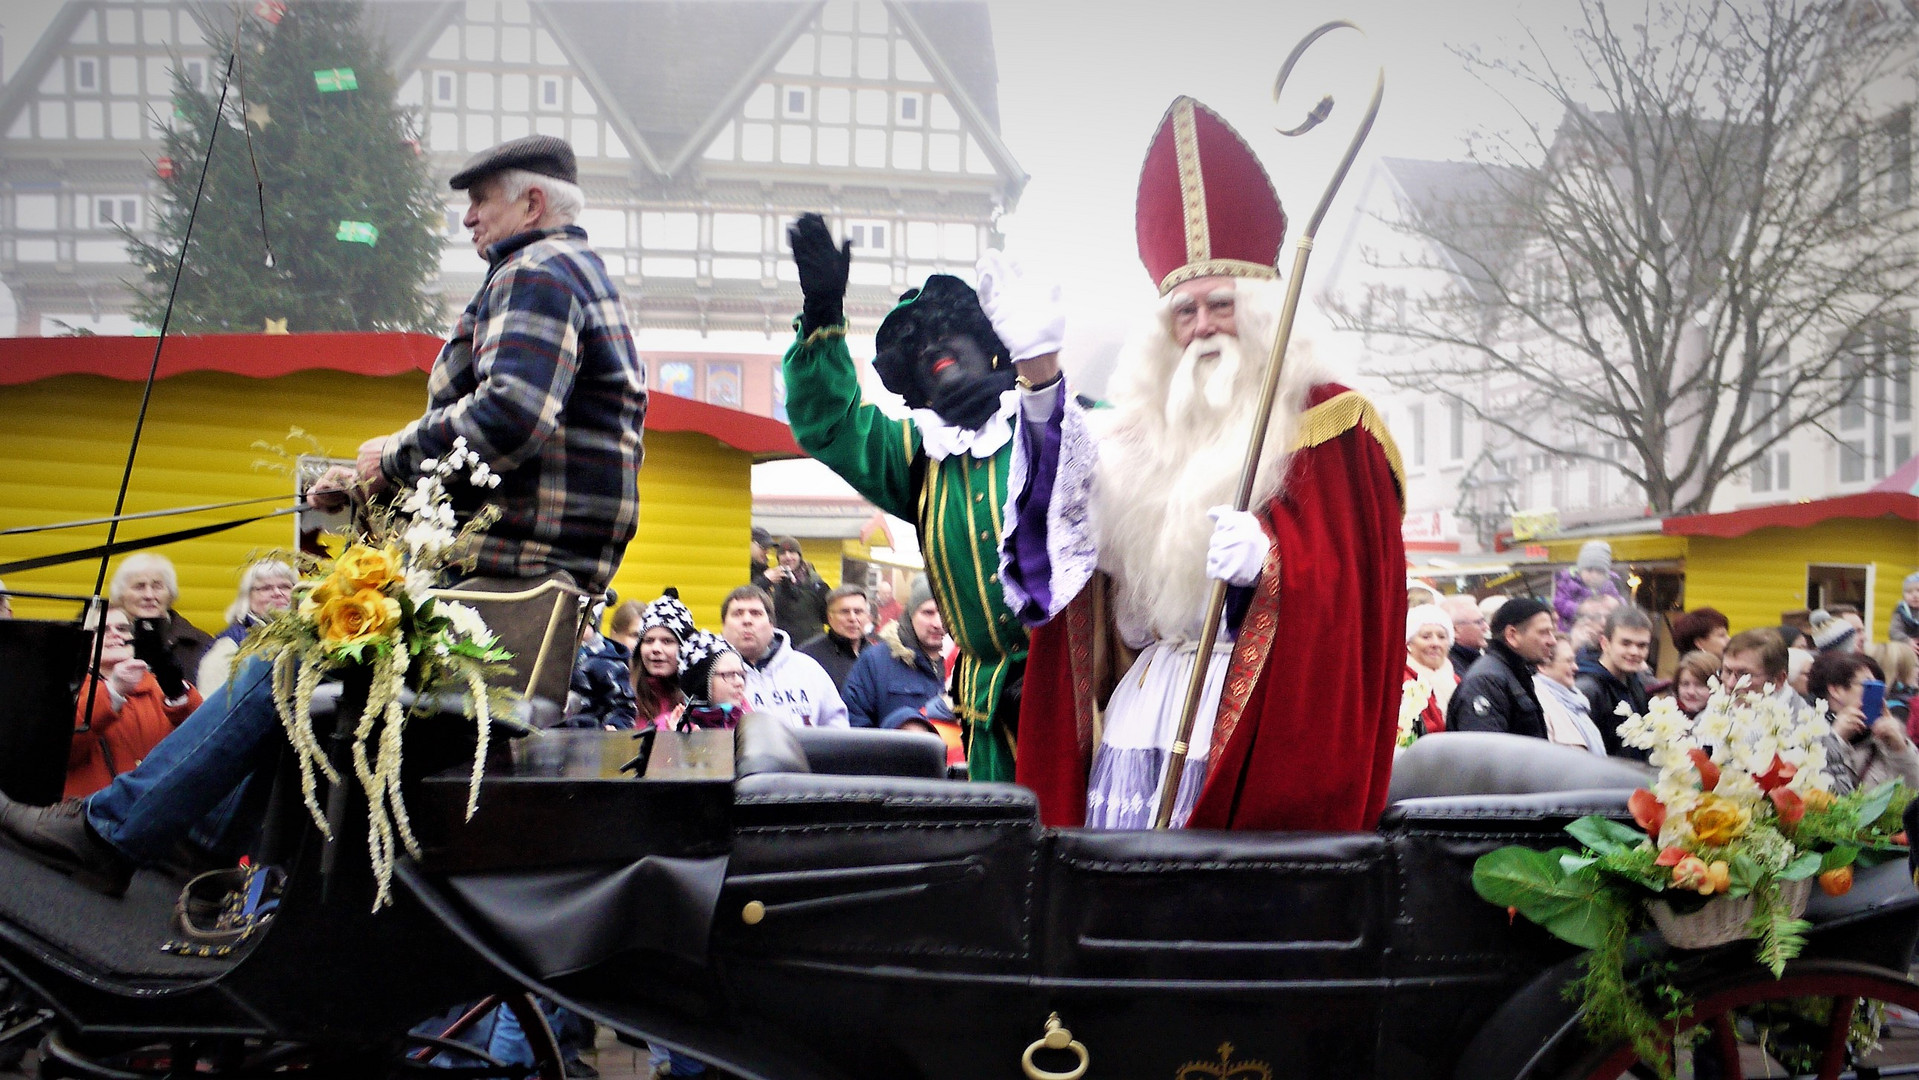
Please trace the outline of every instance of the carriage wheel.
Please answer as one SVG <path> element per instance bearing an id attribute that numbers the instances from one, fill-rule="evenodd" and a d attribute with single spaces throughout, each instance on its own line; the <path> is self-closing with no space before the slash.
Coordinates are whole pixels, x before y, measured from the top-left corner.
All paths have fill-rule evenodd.
<path id="1" fill-rule="evenodd" d="M 279 1075 L 424 1078 L 436 1080 L 564 1080 L 564 1068 L 558 1043 L 532 995 L 522 993 L 485 999 L 436 1036 L 410 1035 L 395 1050 L 357 1049 L 233 1037 L 186 1037 L 160 1042 L 112 1041 L 77 1044 L 56 1028 L 42 1045 L 39 1080 L 156 1080 L 191 1075 L 209 1080 L 241 1080 Z M 515 1013 L 535 1058 L 532 1065 L 506 1064 L 456 1039 L 500 1004 Z M 427 1064 L 441 1050 L 452 1052 L 477 1064 L 448 1067 Z"/>
<path id="2" fill-rule="evenodd" d="M 1821 1080 L 1836 1080 L 1847 1066 L 1847 1039 L 1852 1018 L 1861 1000 L 1875 1000 L 1919 1011 L 1919 984 L 1879 968 L 1838 961 L 1790 963 L 1783 977 L 1775 979 L 1762 969 L 1736 980 L 1713 985 L 1698 995 L 1692 1012 L 1677 1031 L 1681 1034 L 1704 1031 L 1702 1052 L 1715 1060 L 1722 1080 L 1746 1080 L 1733 1018 L 1736 1009 L 1801 999 L 1823 999 L 1831 1005 L 1828 1018 L 1813 1050 L 1818 1062 L 1816 1076 Z M 1564 1074 L 1567 1080 L 1616 1080 L 1623 1077 L 1650 1078 L 1658 1074 L 1626 1044 L 1596 1050 L 1579 1065 Z"/>

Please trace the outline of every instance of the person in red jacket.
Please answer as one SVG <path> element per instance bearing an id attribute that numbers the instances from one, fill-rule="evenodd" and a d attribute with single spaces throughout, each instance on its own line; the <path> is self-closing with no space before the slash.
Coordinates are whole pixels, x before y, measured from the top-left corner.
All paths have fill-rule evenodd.
<path id="1" fill-rule="evenodd" d="M 106 787 L 118 773 L 133 769 L 174 727 L 202 703 L 199 691 L 179 679 L 177 661 L 167 676 L 176 693 L 169 695 L 148 663 L 134 655 L 132 624 L 126 612 L 116 608 L 108 612 L 99 671 L 101 683 L 97 690 L 83 684 L 76 707 L 76 721 L 63 798 L 82 798 Z M 87 713 L 89 697 L 92 701 L 91 715 Z"/>

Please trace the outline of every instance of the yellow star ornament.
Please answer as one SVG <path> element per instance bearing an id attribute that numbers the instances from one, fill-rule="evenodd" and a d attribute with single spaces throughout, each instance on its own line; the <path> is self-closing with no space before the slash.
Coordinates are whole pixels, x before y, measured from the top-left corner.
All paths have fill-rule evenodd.
<path id="1" fill-rule="evenodd" d="M 248 105 L 245 110 L 245 118 L 247 122 L 263 130 L 271 123 L 270 108 L 264 103 L 254 103 Z"/>
<path id="2" fill-rule="evenodd" d="M 268 335 L 286 335 L 290 333 L 287 327 L 288 318 L 275 319 L 268 318 L 264 320 L 265 326 L 264 333 Z"/>

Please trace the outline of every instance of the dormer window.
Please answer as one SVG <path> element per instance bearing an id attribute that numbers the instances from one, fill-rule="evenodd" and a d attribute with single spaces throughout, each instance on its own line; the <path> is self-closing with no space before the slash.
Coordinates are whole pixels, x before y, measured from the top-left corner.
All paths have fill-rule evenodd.
<path id="1" fill-rule="evenodd" d="M 921 124 L 924 111 L 923 102 L 921 96 L 916 94 L 901 94 L 898 99 L 898 119 L 901 124 L 916 125 Z"/>

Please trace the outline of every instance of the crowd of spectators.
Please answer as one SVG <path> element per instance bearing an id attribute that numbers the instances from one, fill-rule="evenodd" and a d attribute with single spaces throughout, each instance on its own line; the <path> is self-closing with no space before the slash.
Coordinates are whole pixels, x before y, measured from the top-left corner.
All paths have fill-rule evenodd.
<path id="1" fill-rule="evenodd" d="M 1422 735 L 1453 731 L 1494 731 L 1537 737 L 1598 755 L 1644 761 L 1648 752 L 1622 745 L 1617 728 L 1626 714 L 1646 714 L 1654 698 L 1667 697 L 1689 718 L 1706 710 L 1715 687 L 1739 687 L 1826 712 L 1831 728 L 1827 765 L 1839 791 L 1895 779 L 1919 787 L 1919 754 L 1909 732 L 1910 703 L 1919 678 L 1919 572 L 1906 577 L 1883 641 L 1876 641 L 1857 606 L 1836 604 L 1811 612 L 1805 623 L 1735 629 L 1725 614 L 1710 607 L 1662 614 L 1669 646 L 1659 645 L 1659 619 L 1628 602 L 1611 567 L 1609 548 L 1597 542 L 1584 545 L 1575 566 L 1557 575 L 1551 603 L 1530 596 L 1477 598 L 1459 593 L 1411 607 L 1407 622 L 1405 678 L 1407 694 L 1426 699 L 1415 730 Z M 1670 678 L 1659 678 L 1651 666 L 1655 650 L 1670 647 Z"/>

